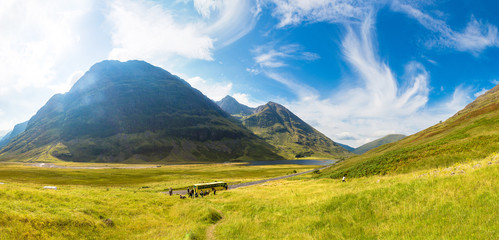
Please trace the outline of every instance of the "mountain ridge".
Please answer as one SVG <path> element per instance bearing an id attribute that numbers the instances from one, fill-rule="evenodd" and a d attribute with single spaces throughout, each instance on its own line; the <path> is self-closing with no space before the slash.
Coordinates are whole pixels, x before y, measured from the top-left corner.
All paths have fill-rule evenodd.
<path id="1" fill-rule="evenodd" d="M 272 102 L 268 102 L 267 104 L 257 107 L 254 114 L 247 116 L 242 119 L 243 125 L 278 149 L 279 154 L 288 158 L 316 157 L 321 158 L 340 158 L 351 155 L 348 151 L 302 120 L 282 105 Z"/>
<path id="2" fill-rule="evenodd" d="M 28 121 L 26 121 L 15 125 L 14 128 L 0 139 L 0 149 L 5 146 L 13 139 L 23 132 L 26 128 L 28 124 Z"/>
<path id="3" fill-rule="evenodd" d="M 406 137 L 406 135 L 400 134 L 390 134 L 385 136 L 367 143 L 362 145 L 357 148 L 354 149 L 353 153 L 358 154 L 362 154 L 370 150 L 378 147 L 382 145 L 397 141 L 402 139 Z"/>
<path id="4" fill-rule="evenodd" d="M 219 108 L 216 104 L 186 82 L 163 69 L 142 61 L 135 60 L 124 62 L 106 60 L 92 66 L 74 85 L 68 93 L 55 95 L 31 118 L 25 131 L 0 151 L 0 161 L 17 157 L 29 161 L 51 160 L 113 162 L 142 161 L 224 161 L 240 159 L 281 159 L 273 152 L 273 148 L 243 127 L 241 123 Z"/>
<path id="5" fill-rule="evenodd" d="M 216 101 L 216 104 L 226 112 L 234 116 L 234 115 L 245 116 L 250 115 L 254 113 L 256 109 L 252 108 L 240 103 L 230 95 L 228 95 L 219 101 Z"/>

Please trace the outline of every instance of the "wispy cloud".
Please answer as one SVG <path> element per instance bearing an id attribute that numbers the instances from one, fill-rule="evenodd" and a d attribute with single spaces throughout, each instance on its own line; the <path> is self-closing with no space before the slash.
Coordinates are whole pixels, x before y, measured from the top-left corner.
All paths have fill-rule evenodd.
<path id="1" fill-rule="evenodd" d="M 277 68 L 287 66 L 286 61 L 291 60 L 300 60 L 313 61 L 319 59 L 320 57 L 318 54 L 310 52 L 304 51 L 300 45 L 296 44 L 291 44 L 283 45 L 277 48 L 275 47 L 276 43 L 270 43 L 270 44 L 259 46 L 253 50 L 254 56 L 255 54 L 254 60 L 260 67 L 265 68 Z"/>
<path id="2" fill-rule="evenodd" d="M 402 12 L 415 19 L 422 25 L 429 30 L 438 34 L 438 38 L 428 42 L 428 46 L 441 46 L 453 48 L 459 51 L 465 51 L 470 52 L 476 55 L 489 47 L 499 47 L 499 39 L 497 27 L 493 25 L 477 20 L 474 16 L 472 16 L 465 29 L 461 32 L 453 30 L 445 21 L 435 18 L 411 5 L 396 0 L 391 3 L 391 10 Z"/>
<path id="3" fill-rule="evenodd" d="M 374 46 L 374 18 L 371 14 L 361 25 L 347 25 L 347 33 L 342 42 L 345 59 L 357 74 L 357 78 L 360 82 L 360 87 L 344 87 L 326 99 L 312 98 L 289 103 L 292 109 L 305 119 L 315 124 L 316 127 L 334 139 L 339 140 L 356 146 L 390 133 L 410 133 L 430 125 L 428 121 L 414 122 L 410 120 L 421 114 L 421 110 L 427 105 L 429 91 L 428 84 L 429 76 L 422 64 L 415 62 L 411 62 L 406 65 L 403 85 L 399 86 L 397 80 L 387 64 L 381 61 L 376 54 L 377 50 Z"/>
<path id="4" fill-rule="evenodd" d="M 288 18 L 283 14 L 278 28 L 287 24 L 298 24 L 305 21 L 324 21 L 342 24 L 346 28 L 346 33 L 342 40 L 342 50 L 345 61 L 349 63 L 355 75 L 349 79 L 355 79 L 355 83 L 345 82 L 344 86 L 337 89 L 330 96 L 321 97 L 317 90 L 295 79 L 284 71 L 289 62 L 288 54 L 275 48 L 255 52 L 259 53 L 254 59 L 261 67 L 266 76 L 283 84 L 299 97 L 295 100 L 279 100 L 298 115 L 334 140 L 357 146 L 391 133 L 411 134 L 447 118 L 459 108 L 469 101 L 469 92 L 457 88 L 453 98 L 430 107 L 427 105 L 430 91 L 429 82 L 430 77 L 423 64 L 413 61 L 406 64 L 404 74 L 397 78 L 388 65 L 377 55 L 378 51 L 375 36 L 375 14 L 376 10 L 375 6 L 365 8 L 353 5 L 362 12 L 355 15 L 355 21 L 350 21 L 352 18 L 337 14 L 329 17 L 321 16 L 322 12 L 315 12 L 313 8 L 321 5 L 313 0 L 310 4 L 298 1 L 286 1 L 280 8 L 291 7 L 290 12 L 298 13 Z M 298 12 L 312 13 L 304 18 Z M 349 1 L 341 1 L 342 4 L 353 3 Z M 330 6 L 323 2 L 321 6 Z M 277 73 L 276 69 L 282 70 Z"/>
<path id="5" fill-rule="evenodd" d="M 221 48 L 229 45 L 241 38 L 250 32 L 255 26 L 258 20 L 261 9 L 259 1 L 241 0 L 195 0 L 195 3 L 204 2 L 204 6 L 203 9 L 209 8 L 211 13 L 208 15 L 212 16 L 210 19 L 215 15 L 216 19 L 205 22 L 202 31 L 212 37 L 215 41 L 215 48 Z"/>
<path id="6" fill-rule="evenodd" d="M 277 43 L 273 42 L 268 44 L 256 47 L 252 51 L 255 56 L 253 58 L 257 66 L 256 68 L 248 68 L 247 71 L 254 74 L 258 74 L 262 73 L 269 78 L 274 80 L 284 85 L 299 98 L 308 98 L 318 97 L 318 92 L 314 89 L 293 79 L 293 77 L 288 74 L 283 73 L 277 70 L 287 66 L 289 61 L 313 61 L 320 58 L 319 54 L 305 51 L 301 45 L 295 44 L 288 44 L 276 47 Z"/>
<path id="7" fill-rule="evenodd" d="M 315 0 L 270 0 L 275 5 L 275 9 L 273 13 L 274 16 L 280 19 L 278 27 L 283 27 L 291 25 L 297 25 L 303 22 L 328 22 L 343 23 L 360 22 L 364 19 L 368 9 L 372 3 L 377 2 L 378 1 L 350 0 L 337 0 L 333 1 Z"/>

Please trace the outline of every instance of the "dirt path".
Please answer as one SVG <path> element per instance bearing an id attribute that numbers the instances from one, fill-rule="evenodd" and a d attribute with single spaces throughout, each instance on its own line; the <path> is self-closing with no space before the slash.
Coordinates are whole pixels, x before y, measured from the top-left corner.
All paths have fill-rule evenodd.
<path id="1" fill-rule="evenodd" d="M 328 168 L 333 165 L 329 165 L 323 167 L 310 170 L 303 172 L 293 174 L 277 177 L 266 179 L 255 181 L 242 183 L 231 185 L 229 185 L 228 190 L 236 189 L 237 188 L 250 186 L 255 185 L 262 184 L 266 182 L 279 180 L 283 179 L 297 176 L 310 173 L 317 170 L 322 170 Z M 176 190 L 178 191 L 173 191 L 173 194 L 187 195 L 187 191 L 185 190 Z M 167 194 L 169 193 L 167 192 L 161 192 Z"/>
<path id="2" fill-rule="evenodd" d="M 224 218 L 221 212 L 222 211 L 216 210 L 220 215 L 221 217 L 220 221 L 219 219 L 215 224 L 213 224 L 207 228 L 206 233 L 206 239 L 209 240 L 214 240 L 215 238 L 214 233 L 217 226 Z"/>

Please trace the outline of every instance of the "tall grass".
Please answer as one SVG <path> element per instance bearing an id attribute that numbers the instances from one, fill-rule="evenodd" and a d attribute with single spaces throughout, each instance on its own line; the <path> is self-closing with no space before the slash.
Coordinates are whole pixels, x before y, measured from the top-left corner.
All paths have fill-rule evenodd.
<path id="1" fill-rule="evenodd" d="M 497 182 L 499 174 L 499 155 L 495 154 L 482 160 L 405 174 L 347 179 L 346 183 L 333 179 L 315 179 L 310 175 L 227 191 L 196 199 L 181 199 L 160 193 L 161 180 L 172 186 L 176 181 L 161 175 L 158 179 L 143 177 L 159 169 L 137 169 L 135 174 L 124 171 L 122 177 L 136 177 L 140 180 L 118 181 L 119 175 L 108 169 L 102 172 L 114 175 L 106 184 L 91 184 L 95 179 L 91 178 L 78 184 L 61 184 L 56 191 L 41 188 L 64 175 L 49 176 L 60 171 L 74 171 L 68 181 L 79 174 L 92 176 L 96 174 L 95 170 L 43 169 L 33 168 L 43 173 L 36 179 L 29 175 L 22 176 L 29 181 L 16 181 L 12 178 L 5 184 L 0 184 L 0 239 L 204 239 L 210 226 L 216 225 L 213 233 L 216 239 L 499 239 L 499 186 Z M 182 171 L 185 176 L 192 175 L 192 182 L 194 178 L 205 179 L 206 165 L 185 167 Z M 275 174 L 289 171 L 289 167 L 275 166 L 263 166 L 260 170 Z M 256 178 L 251 171 L 239 170 L 234 179 L 251 179 Z M 215 171 L 220 176 L 234 171 L 235 165 Z M 2 166 L 0 173 L 6 173 L 9 167 Z"/>

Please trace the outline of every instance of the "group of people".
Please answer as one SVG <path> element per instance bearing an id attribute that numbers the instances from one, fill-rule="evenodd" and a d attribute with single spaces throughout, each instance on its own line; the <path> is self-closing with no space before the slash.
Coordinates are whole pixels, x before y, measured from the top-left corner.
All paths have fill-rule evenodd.
<path id="1" fill-rule="evenodd" d="M 212 191 L 206 190 L 194 191 L 194 189 L 187 188 L 187 196 L 191 198 L 195 198 L 207 196 L 212 192 L 213 192 L 213 195 L 216 195 L 216 189 L 214 188 L 212 188 Z M 170 197 L 171 195 L 172 197 L 173 192 L 171 187 L 169 190 Z M 186 198 L 186 196 L 180 195 L 181 200 Z"/>

